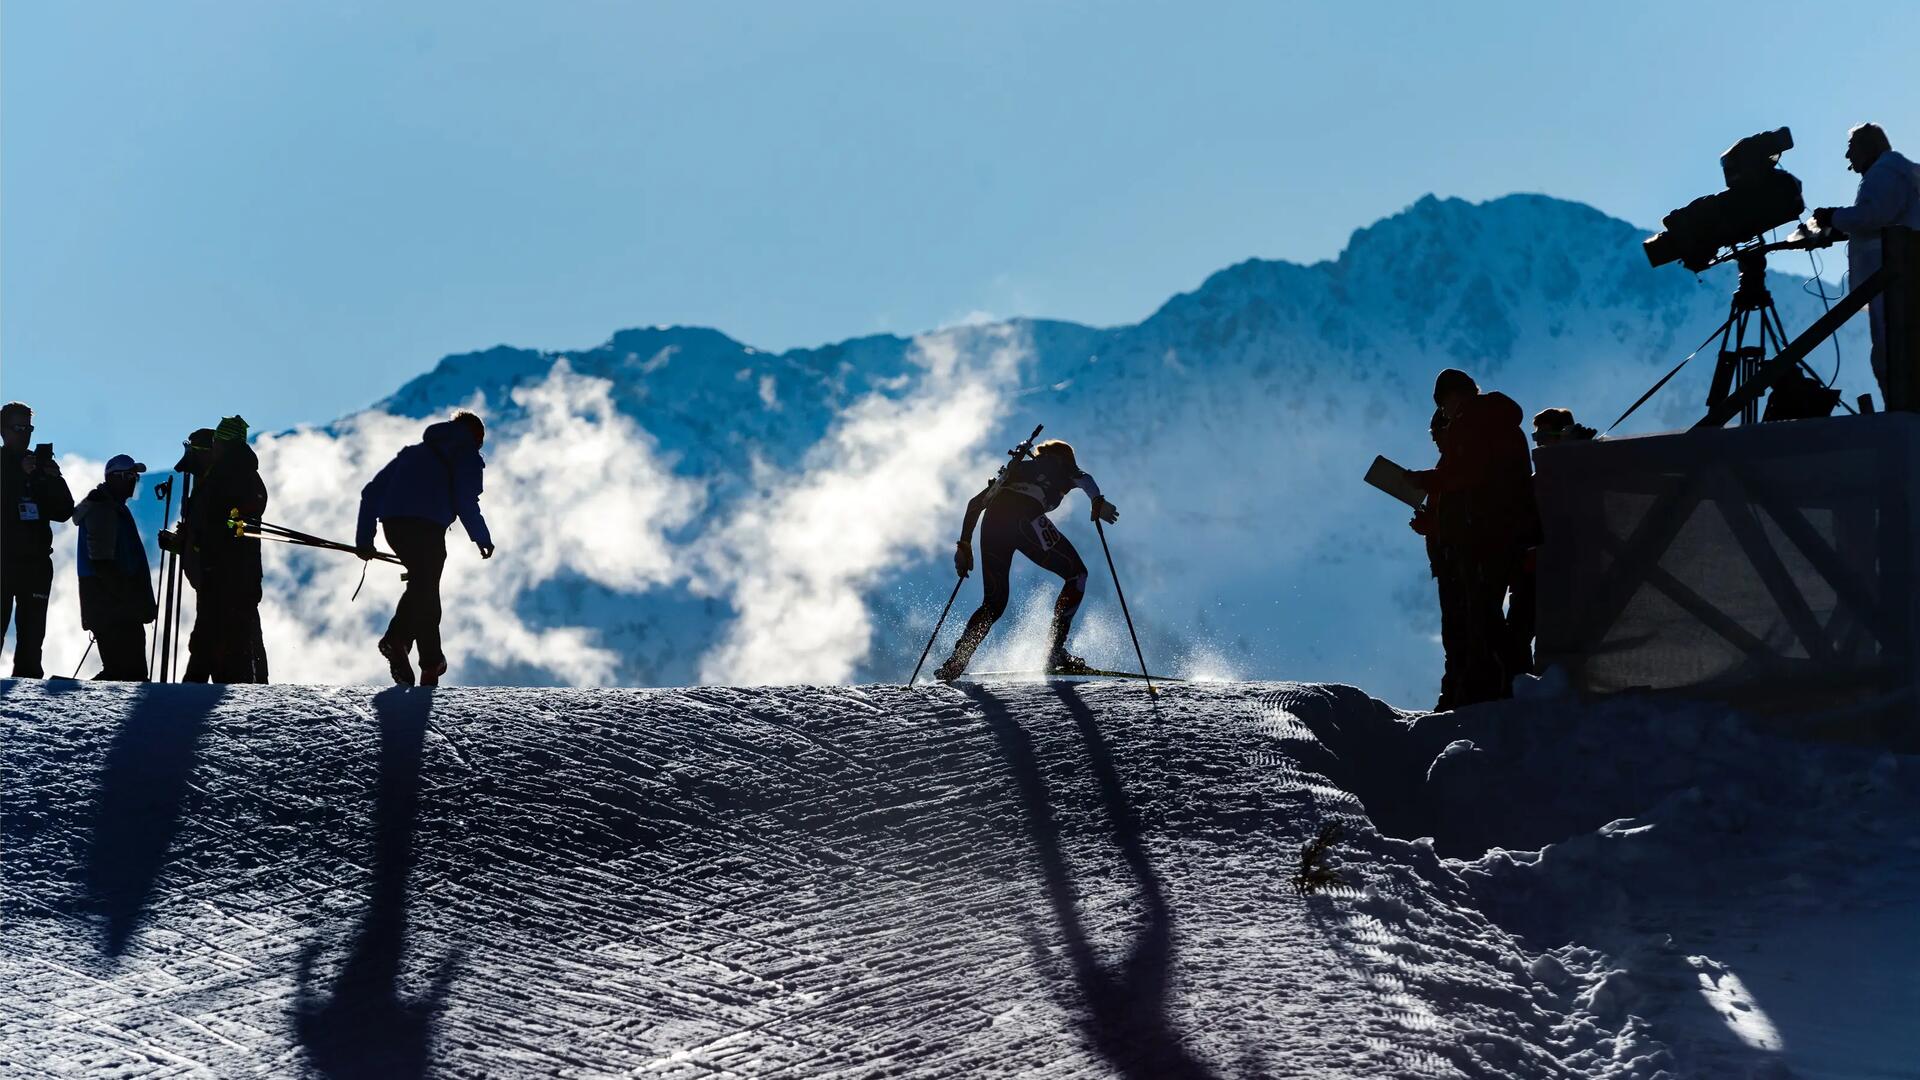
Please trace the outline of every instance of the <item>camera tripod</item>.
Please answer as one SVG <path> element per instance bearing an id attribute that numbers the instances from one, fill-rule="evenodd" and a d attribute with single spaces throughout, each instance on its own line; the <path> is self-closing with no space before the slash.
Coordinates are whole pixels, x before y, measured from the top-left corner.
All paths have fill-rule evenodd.
<path id="1" fill-rule="evenodd" d="M 1709 412 L 1756 374 L 1769 355 L 1777 355 L 1785 346 L 1788 339 L 1776 306 L 1765 283 L 1766 261 L 1765 247 L 1737 251 L 1734 257 L 1738 270 L 1738 284 L 1731 301 L 1729 316 L 1718 332 L 1720 343 L 1717 363 L 1706 401 Z M 1759 402 L 1756 398 L 1742 406 L 1741 423 L 1751 424 L 1760 420 Z"/>
<path id="2" fill-rule="evenodd" d="M 1734 260 L 1738 269 L 1738 282 L 1726 320 L 1691 353 L 1660 378 L 1608 427 L 1610 433 L 1672 380 L 1687 363 L 1718 338 L 1718 360 L 1707 399 L 1708 417 L 1715 417 L 1726 399 L 1739 398 L 1741 422 L 1751 424 L 1761 419 L 1759 392 L 1746 396 L 1740 391 L 1766 367 L 1768 359 L 1788 349 L 1789 339 L 1765 280 L 1766 256 L 1773 251 L 1791 249 L 1801 250 L 1828 246 L 1833 240 L 1796 234 L 1784 242 L 1766 243 L 1757 238 L 1749 246 L 1737 247 L 1713 260 L 1706 268 Z M 1805 361 L 1804 350 L 1794 361 L 1799 371 L 1822 386 L 1826 385 Z M 1715 427 L 1731 418 L 1731 414 L 1713 421 Z M 1853 411 L 1836 398 L 1841 408 Z M 1820 336 L 1832 333 L 1831 325 Z"/>

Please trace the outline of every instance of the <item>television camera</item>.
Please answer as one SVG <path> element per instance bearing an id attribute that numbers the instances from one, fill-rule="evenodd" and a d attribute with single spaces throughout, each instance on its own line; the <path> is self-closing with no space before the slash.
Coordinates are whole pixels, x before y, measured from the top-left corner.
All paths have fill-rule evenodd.
<path id="1" fill-rule="evenodd" d="M 1720 158 L 1726 189 L 1698 198 L 1664 216 L 1662 231 L 1643 241 L 1643 251 L 1653 267 L 1677 261 L 1697 274 L 1726 262 L 1735 262 L 1739 273 L 1727 320 L 1707 339 L 1719 338 L 1718 362 L 1707 399 L 1709 415 L 1760 371 L 1769 356 L 1778 355 L 1789 340 L 1765 281 L 1766 257 L 1772 250 L 1821 248 L 1835 242 L 1831 234 L 1798 229 L 1787 240 L 1770 243 L 1764 237 L 1768 231 L 1796 221 L 1805 210 L 1800 181 L 1779 166 L 1780 156 L 1794 145 L 1789 128 L 1783 127 L 1739 139 Z M 1789 419 L 1828 415 L 1840 400 L 1840 393 L 1828 387 L 1801 359 L 1791 377 L 1778 380 L 1765 419 Z M 1676 366 L 1619 419 L 1624 420 L 1679 371 Z M 1739 409 L 1744 423 L 1761 419 L 1757 401 L 1745 400 Z"/>
<path id="2" fill-rule="evenodd" d="M 1642 242 L 1649 264 L 1656 267 L 1675 261 L 1698 273 L 1714 264 L 1722 248 L 1732 248 L 1798 218 L 1805 208 L 1799 179 L 1778 166 L 1780 156 L 1794 145 L 1789 129 L 1784 127 L 1742 138 L 1720 156 L 1726 189 L 1701 197 L 1669 213 L 1662 221 L 1663 230 Z"/>

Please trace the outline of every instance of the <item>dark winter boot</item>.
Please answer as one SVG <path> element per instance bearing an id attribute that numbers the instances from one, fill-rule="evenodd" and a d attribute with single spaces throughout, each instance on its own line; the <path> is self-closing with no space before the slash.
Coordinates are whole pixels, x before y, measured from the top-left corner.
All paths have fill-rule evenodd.
<path id="1" fill-rule="evenodd" d="M 448 671 L 448 662 L 442 658 L 436 661 L 429 661 L 423 660 L 421 664 L 419 684 L 424 687 L 431 687 L 439 685 L 439 679 Z"/>
<path id="2" fill-rule="evenodd" d="M 382 637 L 378 645 L 380 653 L 388 660 L 391 675 L 397 685 L 412 687 L 415 683 L 415 677 L 406 649 Z"/>
<path id="3" fill-rule="evenodd" d="M 1083 659 L 1070 654 L 1062 647 L 1056 646 L 1050 655 L 1047 664 L 1047 674 L 1068 675 L 1089 674 L 1092 670 Z"/>
<path id="4" fill-rule="evenodd" d="M 958 678 L 966 672 L 967 661 L 956 654 L 950 657 L 937 668 L 934 674 L 939 681 L 946 682 L 951 682 Z"/>

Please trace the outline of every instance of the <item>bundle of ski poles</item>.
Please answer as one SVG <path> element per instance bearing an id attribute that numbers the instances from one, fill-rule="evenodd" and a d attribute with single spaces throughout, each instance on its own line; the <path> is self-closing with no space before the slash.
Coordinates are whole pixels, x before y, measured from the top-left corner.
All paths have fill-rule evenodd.
<path id="1" fill-rule="evenodd" d="M 243 516 L 236 509 L 228 517 L 227 526 L 236 538 L 247 538 L 360 554 L 359 550 L 352 544 L 327 539 L 272 523 L 265 522 L 257 517 Z M 401 565 L 402 560 L 394 554 L 375 550 L 370 559 Z"/>

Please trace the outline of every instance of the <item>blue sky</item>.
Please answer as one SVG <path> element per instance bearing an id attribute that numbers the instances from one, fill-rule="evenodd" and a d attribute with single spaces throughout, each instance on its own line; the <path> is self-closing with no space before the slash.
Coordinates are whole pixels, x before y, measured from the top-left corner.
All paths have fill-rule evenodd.
<path id="1" fill-rule="evenodd" d="M 0 391 L 36 404 L 42 438 L 99 456 L 122 448 L 164 459 L 183 432 L 237 410 L 265 429 L 330 419 L 376 400 L 447 353 L 504 343 L 551 348 L 590 347 L 620 327 L 661 323 L 709 324 L 765 349 L 809 345 L 880 330 L 909 333 L 979 313 L 1044 315 L 1100 324 L 1134 321 L 1214 270 L 1252 255 L 1314 261 L 1335 255 L 1350 232 L 1430 192 L 1481 199 L 1519 190 L 1576 198 L 1642 224 L 1718 184 L 1717 153 L 1738 136 L 1787 123 L 1801 144 L 1787 159 L 1816 205 L 1851 196 L 1840 152 L 1848 125 L 1875 117 L 1902 147 L 1920 146 L 1920 86 L 1911 79 L 1911 5 L 1852 3 L 1837 26 L 1817 8 L 1779 4 L 1452 4 L 814 3 L 144 2 L 8 3 L 0 32 Z"/>

